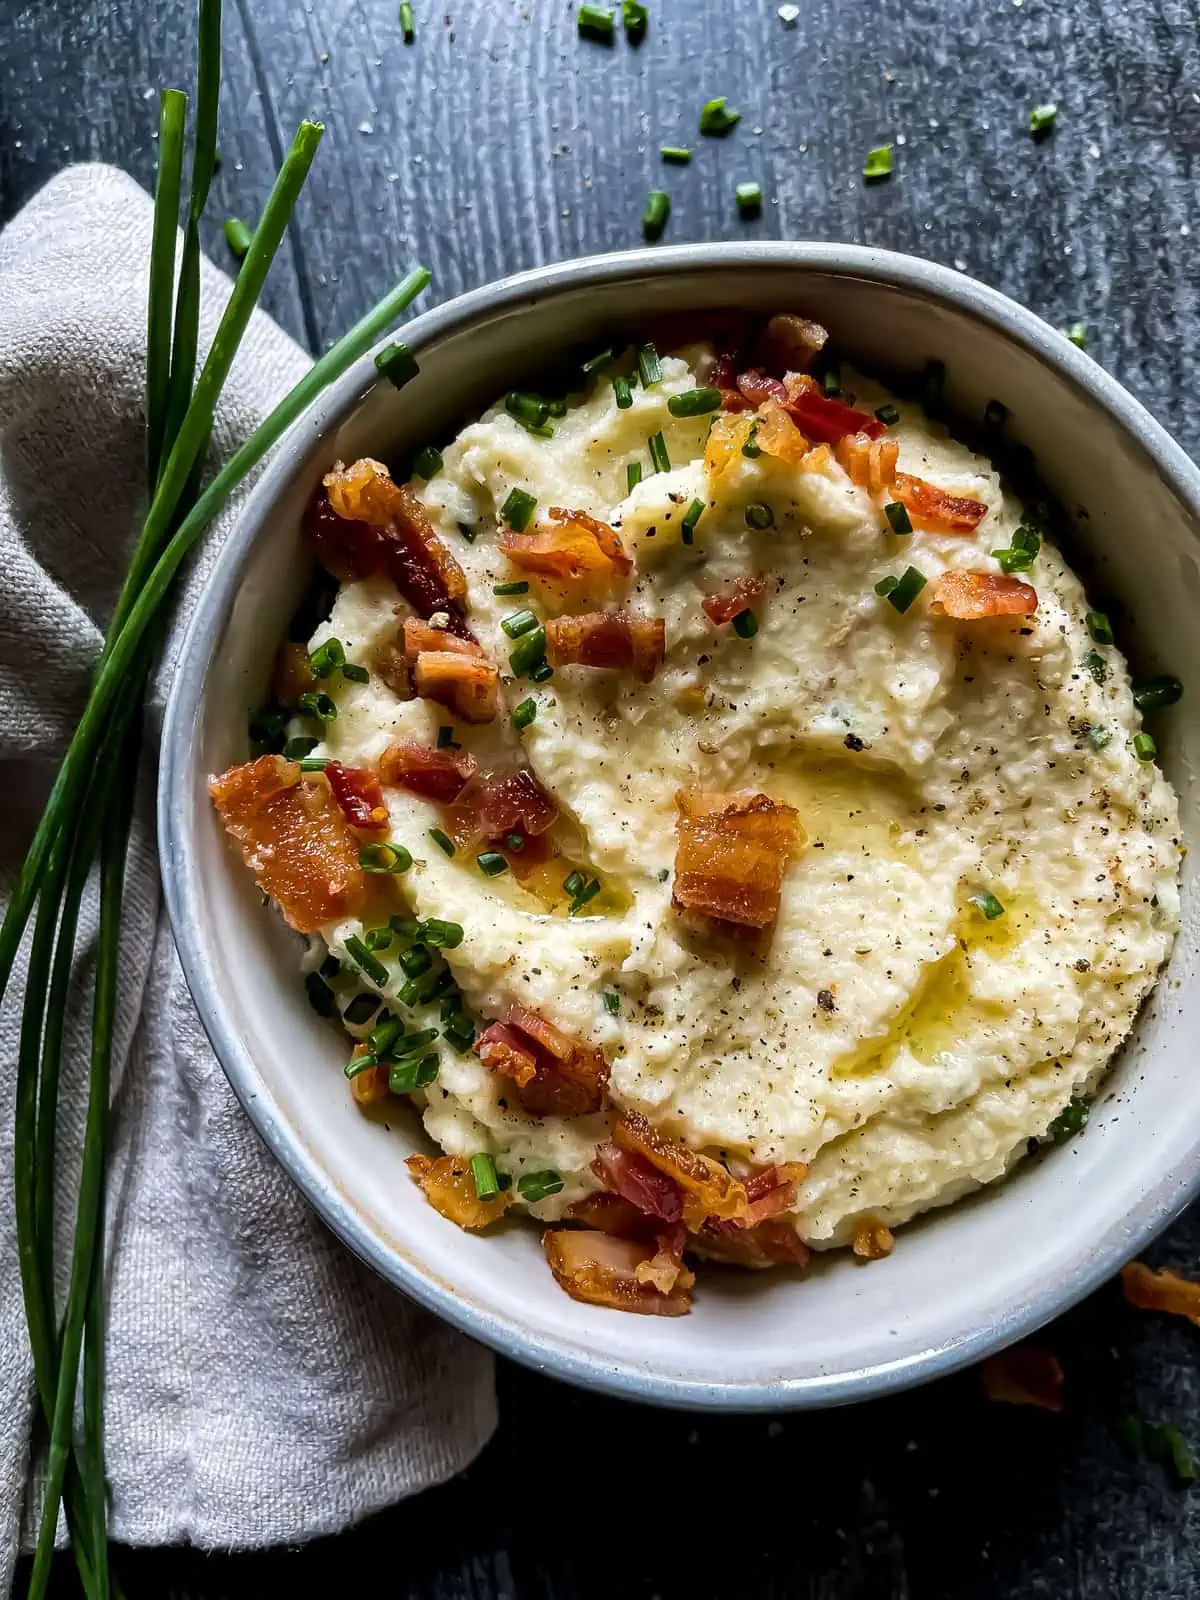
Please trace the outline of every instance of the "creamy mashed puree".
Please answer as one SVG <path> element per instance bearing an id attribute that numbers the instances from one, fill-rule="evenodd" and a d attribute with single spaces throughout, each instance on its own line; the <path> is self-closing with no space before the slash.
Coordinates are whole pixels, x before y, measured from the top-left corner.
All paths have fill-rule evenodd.
<path id="1" fill-rule="evenodd" d="M 609 1100 L 733 1166 L 803 1162 L 790 1221 L 811 1246 L 846 1244 L 865 1218 L 892 1226 L 1000 1176 L 1075 1098 L 1092 1092 L 1169 952 L 1178 921 L 1177 801 L 1156 765 L 1134 753 L 1139 721 L 1122 655 L 1089 637 L 1084 589 L 1048 541 L 1021 577 L 1036 587 L 1036 613 L 966 622 L 930 609 L 938 577 L 951 569 L 999 571 L 991 552 L 1010 547 L 1023 515 L 989 463 L 898 399 L 899 469 L 989 507 L 974 534 L 892 533 L 874 498 L 831 459 L 817 470 L 743 453 L 718 480 L 703 465 L 711 417 L 675 418 L 667 402 L 705 381 L 711 354 L 699 346 L 662 360 L 663 377 L 621 409 L 606 375 L 540 438 L 498 406 L 459 433 L 431 480 L 414 482 L 429 517 L 467 576 L 471 628 L 502 672 L 502 714 L 486 726 L 455 730 L 483 767 L 525 760 L 566 818 L 603 890 L 578 917 L 529 895 L 510 873 L 488 879 L 468 851 L 449 858 L 430 839 L 438 808 L 398 788 L 385 788 L 390 837 L 416 858 L 400 887 L 416 915 L 461 922 L 466 937 L 444 955 L 475 1015 L 487 1020 L 515 1000 L 610 1058 Z M 544 618 L 565 608 L 561 590 L 532 576 L 526 597 L 496 596 L 493 586 L 524 577 L 497 548 L 498 510 L 515 486 L 536 499 L 532 532 L 552 505 L 585 511 L 614 527 L 636 564 L 606 599 L 666 620 L 666 660 L 651 683 L 583 666 L 561 667 L 543 684 L 509 678 L 503 618 L 526 605 Z M 787 866 L 773 935 L 751 942 L 671 907 L 677 790 L 758 791 L 796 808 L 804 837 Z M 553 1168 L 565 1186 L 531 1210 L 553 1220 L 600 1183 L 589 1167 L 612 1114 L 534 1119 L 474 1054 L 442 1049 L 437 1080 L 416 1094 L 429 1135 L 450 1154 L 489 1153 L 510 1176 Z M 369 769 L 397 739 L 433 745 L 448 713 L 423 699 L 401 699 L 375 674 L 337 689 L 339 712 L 315 754 Z M 369 666 L 408 609 L 385 577 L 345 583 L 311 647 L 336 637 L 352 662 Z M 703 597 L 755 573 L 768 576 L 751 638 L 707 620 Z M 930 583 L 902 614 L 875 587 L 912 566 Z M 844 385 L 868 413 L 893 398 L 865 378 L 847 374 Z M 354 918 L 321 930 L 336 956 L 365 926 Z M 680 536 L 684 513 L 697 498 L 705 505 L 690 546 Z M 653 470 L 647 440 L 661 432 L 671 470 Z M 532 695 L 537 716 L 519 732 L 509 713 Z M 384 951 L 391 994 L 404 976 Z M 645 474 L 630 492 L 629 463 Z"/>

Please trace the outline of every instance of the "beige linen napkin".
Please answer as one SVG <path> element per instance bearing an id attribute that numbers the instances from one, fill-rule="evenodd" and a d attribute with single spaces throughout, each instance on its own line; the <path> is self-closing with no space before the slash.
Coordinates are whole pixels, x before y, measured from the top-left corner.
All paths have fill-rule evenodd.
<path id="1" fill-rule="evenodd" d="M 477 1453 L 495 1425 L 491 1362 L 485 1353 L 390 1290 L 347 1254 L 307 1209 L 244 1118 L 206 1042 L 181 976 L 160 901 L 153 833 L 154 747 L 169 659 L 153 692 L 138 822 L 131 854 L 118 1033 L 115 1148 L 110 1198 L 107 1442 L 114 1537 L 133 1543 L 187 1541 L 213 1548 L 291 1542 L 334 1529 L 455 1473 Z M 0 236 L 0 887 L 11 886 L 44 790 L 84 701 L 87 679 L 144 503 L 141 414 L 151 202 L 119 171 L 95 165 L 72 168 L 48 184 Z M 8 1592 L 20 1531 L 34 1410 L 10 1197 L 0 1201 L 0 1593 Z M 225 455 L 305 370 L 308 358 L 266 316 L 255 315 L 226 388 L 214 431 L 213 452 Z M 11 995 L 0 1018 L 0 1182 L 11 1197 L 13 1103 L 19 1012 Z M 77 1147 L 84 1099 L 82 1049 L 68 1039 L 61 1125 Z M 210 533 L 180 602 L 185 613 L 238 507 L 233 504 Z M 230 285 L 204 263 L 205 341 Z M 95 927 L 94 893 L 86 900 L 81 947 L 86 957 Z M 59 1211 L 73 1211 L 74 1177 L 64 1168 Z"/>

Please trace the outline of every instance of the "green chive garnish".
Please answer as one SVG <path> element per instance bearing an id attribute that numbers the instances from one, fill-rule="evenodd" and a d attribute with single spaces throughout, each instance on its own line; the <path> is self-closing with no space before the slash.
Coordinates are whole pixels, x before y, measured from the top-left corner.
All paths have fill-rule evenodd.
<path id="1" fill-rule="evenodd" d="M 538 620 L 535 614 L 530 610 L 524 609 L 511 614 L 502 620 L 500 625 L 504 633 L 511 639 L 516 639 L 538 626 Z"/>
<path id="2" fill-rule="evenodd" d="M 392 1065 L 389 1072 L 389 1089 L 394 1094 L 400 1095 L 409 1093 L 432 1082 L 437 1076 L 439 1059 L 436 1053 L 430 1053 L 420 1057 L 407 1058 Z"/>
<path id="3" fill-rule="evenodd" d="M 663 473 L 671 471 L 671 464 L 663 433 L 659 432 L 650 437 L 648 441 L 648 447 L 655 473 Z"/>
<path id="4" fill-rule="evenodd" d="M 604 991 L 602 995 L 603 1005 L 608 1014 L 614 1016 L 618 1015 L 620 1011 L 620 994 L 613 991 Z"/>
<path id="5" fill-rule="evenodd" d="M 892 170 L 892 146 L 888 144 L 869 150 L 864 161 L 863 170 L 864 179 L 867 183 L 881 181 L 891 176 Z"/>
<path id="6" fill-rule="evenodd" d="M 1146 712 L 1165 708 L 1178 702 L 1182 695 L 1183 687 L 1179 679 L 1170 675 L 1161 675 L 1133 689 L 1134 703 L 1141 712 Z"/>
<path id="7" fill-rule="evenodd" d="M 504 855 L 499 852 L 485 852 L 477 855 L 477 864 L 486 876 L 493 877 L 500 875 L 508 869 L 508 864 Z"/>
<path id="8" fill-rule="evenodd" d="M 460 924 L 436 918 L 428 918 L 422 925 L 422 938 L 425 943 L 435 948 L 451 949 L 456 948 L 463 942 L 464 930 Z"/>
<path id="9" fill-rule="evenodd" d="M 889 502 L 884 507 L 884 514 L 891 532 L 898 536 L 907 536 L 913 534 L 913 526 L 907 509 L 901 502 Z"/>
<path id="10" fill-rule="evenodd" d="M 575 896 L 568 910 L 568 915 L 573 917 L 601 892 L 601 882 L 597 879 L 592 879 L 584 884 Z"/>
<path id="11" fill-rule="evenodd" d="M 576 897 L 583 887 L 585 882 L 583 874 L 576 870 L 570 873 L 563 883 L 563 891 L 570 897 Z"/>
<path id="12" fill-rule="evenodd" d="M 367 873 L 388 875 L 404 873 L 412 866 L 412 855 L 406 848 L 386 843 L 366 843 L 359 848 L 359 863 Z"/>
<path id="13" fill-rule="evenodd" d="M 283 749 L 283 755 L 287 760 L 302 761 L 307 757 L 320 741 L 312 737 L 299 736 L 288 740 Z"/>
<path id="14" fill-rule="evenodd" d="M 609 46 L 614 42 L 615 32 L 614 16 L 612 12 L 591 4 L 582 4 L 577 14 L 578 35 Z"/>
<path id="15" fill-rule="evenodd" d="M 418 374 L 419 366 L 411 351 L 403 343 L 397 342 L 388 346 L 375 357 L 376 369 L 398 389 L 402 388 Z"/>
<path id="16" fill-rule="evenodd" d="M 989 922 L 1004 914 L 1005 908 L 996 896 L 990 890 L 984 889 L 968 897 L 971 901 Z"/>
<path id="17" fill-rule="evenodd" d="M 761 185 L 756 182 L 744 182 L 736 186 L 735 193 L 736 201 L 740 217 L 744 220 L 751 220 L 759 217 L 762 211 L 763 199 Z"/>
<path id="18" fill-rule="evenodd" d="M 435 827 L 429 830 L 429 836 L 433 841 L 449 858 L 455 854 L 455 847 L 453 842 L 443 830 Z"/>
<path id="19" fill-rule="evenodd" d="M 344 941 L 347 952 L 366 976 L 380 987 L 388 982 L 388 969 L 369 951 L 363 940 L 356 935 L 348 935 Z"/>
<path id="20" fill-rule="evenodd" d="M 251 244 L 251 231 L 240 218 L 228 218 L 223 225 L 224 236 L 231 252 L 239 261 L 243 259 Z"/>
<path id="21" fill-rule="evenodd" d="M 370 674 L 367 668 L 355 663 L 346 662 L 341 669 L 342 677 L 346 681 L 364 684 L 370 682 Z"/>
<path id="22" fill-rule="evenodd" d="M 553 430 L 548 421 L 551 414 L 551 403 L 542 396 L 511 390 L 505 397 L 505 410 L 532 434 L 538 437 L 553 437 Z"/>
<path id="23" fill-rule="evenodd" d="M 336 705 L 329 695 L 323 692 L 307 692 L 300 695 L 297 700 L 297 711 L 304 714 L 311 715 L 323 722 L 335 721 L 338 714 Z"/>
<path id="24" fill-rule="evenodd" d="M 488 1153 L 479 1153 L 471 1156 L 470 1163 L 477 1198 L 483 1201 L 492 1199 L 499 1195 L 501 1191 L 493 1158 Z"/>
<path id="25" fill-rule="evenodd" d="M 404 45 L 412 45 L 415 39 L 415 24 L 413 10 L 410 0 L 402 0 L 399 9 L 399 21 Z"/>
<path id="26" fill-rule="evenodd" d="M 315 678 L 324 679 L 328 677 L 345 663 L 344 646 L 335 638 L 330 638 L 314 649 L 309 656 L 309 668 Z"/>
<path id="27" fill-rule="evenodd" d="M 493 595 L 500 597 L 505 597 L 528 594 L 530 585 L 526 580 L 517 580 L 494 585 L 492 589 Z"/>
<path id="28" fill-rule="evenodd" d="M 423 945 L 418 944 L 401 953 L 398 959 L 400 966 L 408 979 L 416 978 L 425 974 L 432 966 L 432 955 Z"/>
<path id="29" fill-rule="evenodd" d="M 643 469 L 641 462 L 637 461 L 630 461 L 627 465 L 627 494 L 632 493 L 633 489 L 642 481 Z"/>
<path id="30" fill-rule="evenodd" d="M 874 415 L 876 419 L 888 426 L 894 425 L 900 421 L 900 410 L 892 403 L 887 403 L 875 409 Z"/>
<path id="31" fill-rule="evenodd" d="M 1088 339 L 1088 332 L 1087 325 L 1081 321 L 1077 321 L 1070 326 L 1065 335 L 1068 340 L 1078 348 L 1082 349 L 1086 347 Z"/>
<path id="32" fill-rule="evenodd" d="M 875 592 L 882 597 L 886 598 L 896 611 L 902 614 L 908 610 L 917 596 L 925 586 L 927 580 L 919 570 L 910 566 L 899 579 L 889 575 L 876 584 Z"/>
<path id="33" fill-rule="evenodd" d="M 524 1174 L 518 1179 L 518 1193 L 523 1200 L 530 1204 L 535 1204 L 552 1195 L 559 1193 L 564 1186 L 562 1177 L 555 1170 L 546 1170 Z"/>
<path id="34" fill-rule="evenodd" d="M 380 1010 L 380 1003 L 377 996 L 366 994 L 357 994 L 349 1001 L 342 1014 L 344 1020 L 352 1026 L 362 1026 Z"/>
<path id="35" fill-rule="evenodd" d="M 1004 549 L 998 549 L 991 552 L 998 561 L 1002 571 L 1007 574 L 1030 569 L 1040 550 L 1041 544 L 1041 537 L 1037 530 L 1028 525 L 1021 525 L 1013 533 L 1011 547 Z"/>
<path id="36" fill-rule="evenodd" d="M 519 730 L 523 729 L 535 720 L 537 712 L 537 702 L 531 697 L 527 697 L 514 708 L 512 715 L 513 724 Z"/>
<path id="37" fill-rule="evenodd" d="M 670 198 L 666 191 L 659 189 L 651 189 L 648 193 L 642 216 L 642 230 L 644 239 L 650 242 L 657 241 L 663 234 L 670 212 Z"/>
<path id="38" fill-rule="evenodd" d="M 436 1028 L 428 1028 L 404 1036 L 393 1044 L 392 1053 L 396 1059 L 409 1058 L 436 1040 L 439 1032 Z"/>
<path id="39" fill-rule="evenodd" d="M 732 620 L 732 628 L 735 634 L 744 639 L 754 638 L 758 631 L 758 624 L 756 616 L 752 610 L 746 609 L 734 616 Z"/>
<path id="40" fill-rule="evenodd" d="M 821 375 L 822 391 L 828 397 L 836 397 L 842 394 L 842 387 L 840 375 L 840 364 L 834 356 L 830 355 L 826 358 Z"/>
<path id="41" fill-rule="evenodd" d="M 368 1052 L 361 1056 L 352 1058 L 346 1065 L 344 1069 L 344 1074 L 347 1080 L 353 1080 L 363 1073 L 377 1066 L 378 1062 L 374 1054 Z"/>
<path id="42" fill-rule="evenodd" d="M 411 941 L 419 938 L 421 933 L 421 922 L 415 918 L 402 913 L 392 914 L 389 920 L 389 927 L 397 936 Z"/>
<path id="43" fill-rule="evenodd" d="M 1105 683 L 1109 675 L 1108 665 L 1102 656 L 1092 649 L 1084 655 L 1082 663 L 1083 667 L 1098 685 Z"/>
<path id="44" fill-rule="evenodd" d="M 1044 136 L 1049 133 L 1055 124 L 1057 113 L 1056 103 L 1045 103 L 1032 108 L 1029 114 L 1029 126 L 1031 134 L 1035 137 Z"/>
<path id="45" fill-rule="evenodd" d="M 699 123 L 700 132 L 705 135 L 720 137 L 728 134 L 741 118 L 741 113 L 727 107 L 726 97 L 717 97 L 706 102 L 701 111 Z"/>
<path id="46" fill-rule="evenodd" d="M 705 502 L 699 499 L 694 499 L 690 504 L 681 521 L 681 540 L 684 545 L 691 545 L 694 541 L 694 533 L 699 520 L 705 509 Z"/>
<path id="47" fill-rule="evenodd" d="M 755 502 L 748 504 L 745 510 L 745 521 L 747 526 L 759 530 L 763 530 L 773 526 L 775 519 L 773 510 L 768 504 Z"/>
<path id="48" fill-rule="evenodd" d="M 531 674 L 545 664 L 546 634 L 544 627 L 539 625 L 522 636 L 517 642 L 509 658 L 510 666 L 514 675 L 519 677 Z"/>
<path id="49" fill-rule="evenodd" d="M 308 999 L 314 1010 L 323 1017 L 332 1017 L 336 1011 L 335 997 L 331 989 L 319 972 L 314 971 L 307 974 L 304 981 Z"/>
<path id="50" fill-rule="evenodd" d="M 1116 643 L 1110 620 L 1106 614 L 1096 611 L 1088 611 L 1085 619 L 1088 631 L 1093 641 L 1101 645 L 1110 646 Z"/>
<path id="51" fill-rule="evenodd" d="M 613 379 L 613 386 L 615 399 L 618 409 L 628 409 L 632 404 L 632 392 L 629 380 L 623 377 Z"/>
<path id="52" fill-rule="evenodd" d="M 414 460 L 414 473 L 426 480 L 432 479 L 443 469 L 443 455 L 435 446 L 427 445 L 420 450 Z"/>
<path id="53" fill-rule="evenodd" d="M 377 1058 L 388 1054 L 393 1045 L 403 1032 L 404 1023 L 385 1009 L 370 1033 L 367 1041 L 369 1049 Z"/>
<path id="54" fill-rule="evenodd" d="M 663 372 L 660 359 L 653 343 L 646 343 L 638 351 L 637 362 L 641 382 L 644 388 L 648 388 L 662 380 Z"/>
<path id="55" fill-rule="evenodd" d="M 363 939 L 367 949 L 373 953 L 388 949 L 392 942 L 394 936 L 390 927 L 381 927 L 366 932 Z"/>
<path id="56" fill-rule="evenodd" d="M 1090 1100 L 1080 1096 L 1072 1096 L 1065 1107 L 1049 1124 L 1046 1131 L 1046 1137 L 1053 1140 L 1061 1140 L 1075 1135 L 1082 1131 L 1088 1120 L 1090 1109 Z"/>
<path id="57" fill-rule="evenodd" d="M 320 772 L 325 770 L 329 763 L 327 758 L 306 758 L 299 761 L 299 765 L 302 772 Z"/>
<path id="58" fill-rule="evenodd" d="M 687 147 L 669 146 L 661 146 L 660 151 L 660 156 L 666 163 L 679 165 L 688 164 L 691 160 L 691 151 Z"/>
<path id="59" fill-rule="evenodd" d="M 722 401 L 721 390 L 714 388 L 699 387 L 671 396 L 668 400 L 668 410 L 671 415 L 680 418 L 696 417 L 718 410 Z"/>
<path id="60" fill-rule="evenodd" d="M 622 20 L 627 40 L 632 45 L 639 45 L 646 36 L 649 15 L 647 7 L 638 0 L 623 0 L 622 9 Z"/>
<path id="61" fill-rule="evenodd" d="M 516 532 L 523 532 L 527 527 L 537 503 L 536 498 L 522 489 L 514 487 L 509 493 L 500 509 L 501 518 Z"/>
<path id="62" fill-rule="evenodd" d="M 474 543 L 478 535 L 478 528 L 470 524 L 458 521 L 457 525 L 460 535 L 469 543 Z"/>
<path id="63" fill-rule="evenodd" d="M 529 673 L 530 678 L 536 683 L 542 683 L 553 676 L 553 669 L 544 660 Z"/>
<path id="64" fill-rule="evenodd" d="M 581 363 L 580 370 L 584 376 L 591 376 L 603 366 L 611 362 L 614 358 L 614 350 L 610 347 L 606 347 L 586 359 Z"/>
<path id="65" fill-rule="evenodd" d="M 1112 732 L 1103 726 L 1093 725 L 1086 725 L 1082 730 L 1092 748 L 1097 751 L 1104 749 L 1112 742 Z"/>
<path id="66" fill-rule="evenodd" d="M 742 447 L 741 453 L 745 458 L 756 459 L 762 456 L 762 450 L 757 441 L 757 421 L 751 425 L 745 442 Z"/>

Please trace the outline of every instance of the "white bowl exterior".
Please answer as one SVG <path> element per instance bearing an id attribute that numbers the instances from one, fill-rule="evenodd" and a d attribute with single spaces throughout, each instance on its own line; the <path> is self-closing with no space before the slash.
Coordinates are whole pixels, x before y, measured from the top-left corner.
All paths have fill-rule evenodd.
<path id="1" fill-rule="evenodd" d="M 333 1229 L 388 1278 L 472 1334 L 513 1356 L 582 1383 L 668 1403 L 741 1407 L 822 1405 L 862 1397 L 953 1369 L 1019 1336 L 1082 1296 L 1179 1211 L 1200 1174 L 1200 1079 L 1190 1044 L 1200 1035 L 1193 894 L 1185 887 L 1185 925 L 1171 964 L 1095 1108 L 1085 1136 L 1019 1166 L 1010 1179 L 902 1231 L 894 1255 L 865 1269 L 843 1254 L 820 1261 L 807 1276 L 705 1273 L 688 1319 L 639 1318 L 575 1304 L 556 1287 L 544 1263 L 536 1228 L 513 1226 L 493 1236 L 466 1235 L 428 1208 L 402 1165 L 417 1139 L 415 1123 L 386 1130 L 360 1117 L 345 1090 L 342 1044 L 306 1005 L 298 974 L 298 943 L 261 899 L 215 820 L 205 778 L 244 756 L 247 712 L 261 699 L 270 659 L 307 577 L 298 520 L 320 474 L 335 458 L 409 451 L 536 370 L 556 353 L 655 313 L 736 304 L 758 312 L 792 307 L 827 324 L 838 346 L 864 364 L 914 368 L 933 356 L 946 362 L 952 407 L 976 418 L 992 396 L 1009 407 L 1012 433 L 1032 446 L 1046 480 L 1068 511 L 1085 508 L 1078 541 L 1099 592 L 1119 595 L 1136 624 L 1122 640 L 1140 669 L 1169 669 L 1200 691 L 1200 487 L 1195 470 L 1150 418 L 1087 358 L 1028 313 L 957 274 L 906 258 L 847 247 L 790 245 L 692 247 L 570 264 L 479 291 L 417 319 L 403 335 L 420 357 L 421 375 L 400 393 L 375 378 L 368 358 L 291 434 L 222 553 L 189 631 L 166 719 L 159 827 L 168 900 L 184 968 L 218 1055 L 259 1130 Z M 1194 851 L 1200 719 L 1183 710 L 1162 720 L 1160 744 Z"/>

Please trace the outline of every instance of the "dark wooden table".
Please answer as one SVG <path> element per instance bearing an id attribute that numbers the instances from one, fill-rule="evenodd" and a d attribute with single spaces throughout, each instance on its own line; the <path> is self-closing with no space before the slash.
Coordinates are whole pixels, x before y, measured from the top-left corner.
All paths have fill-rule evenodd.
<path id="1" fill-rule="evenodd" d="M 1200 0 L 801 0 L 797 25 L 785 27 L 774 0 L 651 0 L 651 32 L 639 50 L 579 41 L 569 0 L 416 0 L 418 42 L 402 45 L 393 0 L 229 0 L 220 171 L 207 246 L 221 260 L 220 217 L 254 217 L 294 123 L 315 114 L 329 130 L 266 301 L 283 325 L 314 351 L 341 332 L 416 259 L 431 266 L 439 299 L 525 266 L 636 243 L 645 190 L 660 183 L 672 193 L 669 240 L 780 236 L 867 242 L 938 259 L 1002 288 L 1057 325 L 1086 321 L 1093 351 L 1194 452 L 1200 440 L 1196 177 L 1200 163 Z M 1112 1415 L 1130 1410 L 1176 1423 L 1200 1447 L 1200 1332 L 1126 1310 L 1110 1287 L 1046 1334 L 1068 1370 L 1070 1405 L 1061 1417 L 986 1403 L 972 1374 L 881 1403 L 813 1416 L 710 1420 L 595 1399 L 508 1366 L 500 1372 L 503 1427 L 466 1476 L 349 1534 L 296 1551 L 216 1558 L 175 1551 L 121 1553 L 129 1596 L 250 1597 L 384 1584 L 389 1595 L 438 1600 L 600 1596 L 836 1600 L 1183 1600 L 1200 1592 L 1200 1493 L 1176 1489 L 1161 1467 L 1126 1458 L 1111 1432 Z M 66 162 L 102 157 L 152 182 L 156 86 L 192 81 L 192 0 L 4 0 L 0 5 L 0 222 Z M 722 93 L 744 116 L 724 142 L 696 137 L 699 104 Z M 1175 1227 L 1154 1257 L 1193 1271 L 1200 1263 L 1200 1218 Z M 896 146 L 891 182 L 866 188 L 859 177 L 865 150 L 888 140 Z M 732 189 L 758 178 L 767 198 L 761 221 L 739 223 Z M 1060 107 L 1053 137 L 1035 145 L 1026 128 L 1029 107 L 1049 99 Z M 691 143 L 691 167 L 664 168 L 659 144 Z"/>

